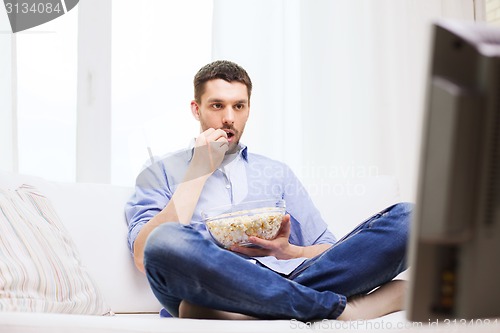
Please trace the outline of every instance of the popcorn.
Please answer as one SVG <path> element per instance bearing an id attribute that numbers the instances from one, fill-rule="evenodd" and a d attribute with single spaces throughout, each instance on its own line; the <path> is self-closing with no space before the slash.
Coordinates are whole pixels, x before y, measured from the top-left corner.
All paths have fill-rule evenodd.
<path id="1" fill-rule="evenodd" d="M 259 209 L 257 213 L 250 211 L 241 211 L 225 214 L 220 216 L 215 219 L 206 222 L 206 225 L 213 238 L 224 247 L 228 248 L 235 244 L 244 245 L 251 244 L 247 241 L 250 236 L 254 236 L 269 240 L 275 238 L 280 228 L 283 215 L 283 210 L 279 210 L 275 207 L 268 207 L 270 208 Z"/>

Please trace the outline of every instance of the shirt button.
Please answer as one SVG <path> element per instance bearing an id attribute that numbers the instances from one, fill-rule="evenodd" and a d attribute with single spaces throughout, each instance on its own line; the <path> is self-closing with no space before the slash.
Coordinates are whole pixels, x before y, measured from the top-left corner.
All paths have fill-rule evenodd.
<path id="1" fill-rule="evenodd" d="M 228 189 L 231 187 L 228 183 L 226 186 L 227 190 Z"/>

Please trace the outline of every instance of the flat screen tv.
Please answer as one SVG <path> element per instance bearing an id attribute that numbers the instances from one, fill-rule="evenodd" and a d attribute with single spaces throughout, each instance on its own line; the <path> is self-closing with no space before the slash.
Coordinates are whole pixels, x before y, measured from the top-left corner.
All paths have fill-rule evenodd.
<path id="1" fill-rule="evenodd" d="M 418 191 L 409 242 L 410 280 L 407 302 L 407 319 L 414 321 L 426 322 L 432 320 L 459 318 L 464 319 L 500 317 L 500 28 L 484 24 L 458 21 L 438 21 L 433 24 L 433 38 L 430 57 Z"/>

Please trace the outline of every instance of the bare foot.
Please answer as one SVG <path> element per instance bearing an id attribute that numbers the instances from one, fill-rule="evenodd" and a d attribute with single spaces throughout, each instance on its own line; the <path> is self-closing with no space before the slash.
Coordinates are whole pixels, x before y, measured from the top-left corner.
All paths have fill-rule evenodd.
<path id="1" fill-rule="evenodd" d="M 192 304 L 184 300 L 180 302 L 179 311 L 179 318 L 204 319 L 232 320 L 253 320 L 258 319 L 253 317 L 237 313 L 228 312 L 224 311 L 216 310 Z"/>
<path id="2" fill-rule="evenodd" d="M 407 286 L 407 281 L 399 280 L 393 280 L 383 285 L 369 294 L 361 296 L 356 296 L 350 299 L 348 299 L 347 304 L 342 314 L 336 319 L 341 320 L 365 320 L 377 318 L 390 313 L 402 310 L 404 307 L 404 298 Z"/>

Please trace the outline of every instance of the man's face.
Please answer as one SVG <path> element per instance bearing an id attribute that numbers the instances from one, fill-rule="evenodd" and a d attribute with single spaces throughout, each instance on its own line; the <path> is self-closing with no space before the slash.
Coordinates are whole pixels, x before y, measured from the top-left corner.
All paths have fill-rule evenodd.
<path id="1" fill-rule="evenodd" d="M 236 151 L 240 139 L 243 133 L 249 114 L 249 99 L 246 85 L 239 82 L 230 82 L 220 79 L 215 79 L 205 82 L 205 90 L 202 96 L 199 104 L 194 101 L 191 102 L 191 106 L 192 112 L 196 119 L 200 121 L 201 130 L 202 132 L 210 128 L 221 129 L 227 133 L 229 144 L 228 154 Z"/>

